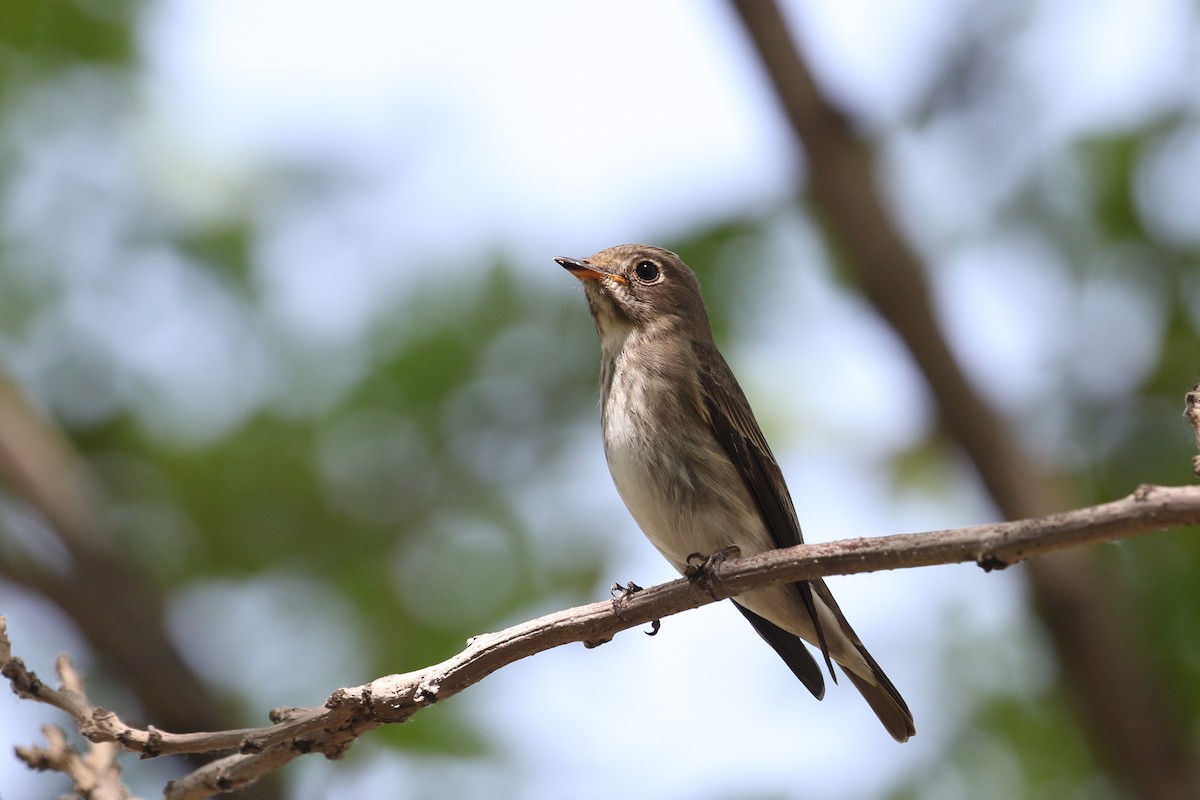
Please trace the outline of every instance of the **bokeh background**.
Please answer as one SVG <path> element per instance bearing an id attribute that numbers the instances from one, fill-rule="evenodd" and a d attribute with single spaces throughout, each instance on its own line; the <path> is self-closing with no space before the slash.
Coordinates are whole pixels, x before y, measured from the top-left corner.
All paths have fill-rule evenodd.
<path id="1" fill-rule="evenodd" d="M 0 10 L 0 604 L 19 656 L 48 678 L 55 653 L 68 651 L 87 674 L 93 699 L 135 721 L 180 731 L 263 724 L 272 706 L 319 704 L 334 688 L 424 666 L 455 654 L 471 635 L 605 596 L 613 580 L 652 583 L 674 577 L 628 518 L 605 472 L 597 422 L 598 344 L 578 286 L 550 259 L 637 240 L 676 249 L 699 272 L 718 337 L 779 456 L 810 541 L 944 528 L 1115 499 L 1143 482 L 1188 483 L 1192 439 L 1179 413 L 1200 368 L 1200 18 L 1186 0 L 925 0 L 780 3 L 799 63 L 846 124 L 832 129 L 873 168 L 864 181 L 797 137 L 745 21 L 773 8 L 763 3 L 519 2 L 392 3 L 385 0 L 6 0 Z M 1200 557 L 1194 536 L 1181 532 L 1090 549 L 1078 557 L 988 574 L 968 565 L 832 579 L 842 606 L 913 707 L 919 736 L 899 747 L 844 683 L 817 704 L 726 603 L 668 619 L 655 639 L 630 631 L 595 651 L 572 645 L 516 664 L 403 726 L 372 732 L 340 762 L 301 758 L 252 794 L 263 798 L 1194 798 L 1200 698 Z M 930 300 L 941 339 L 986 413 L 965 421 L 885 305 L 906 310 Z M 32 774 L 7 754 L 56 714 L 11 696 L 0 701 L 0 796 L 18 800 L 63 792 L 61 777 Z M 880 297 L 858 253 L 890 242 L 888 225 L 919 269 Z M 887 224 L 849 226 L 814 177 L 825 165 L 846 194 L 880 201 Z M 127 782 L 149 797 L 187 764 L 126 758 Z M 1007 495 L 973 426 L 1010 448 Z"/>

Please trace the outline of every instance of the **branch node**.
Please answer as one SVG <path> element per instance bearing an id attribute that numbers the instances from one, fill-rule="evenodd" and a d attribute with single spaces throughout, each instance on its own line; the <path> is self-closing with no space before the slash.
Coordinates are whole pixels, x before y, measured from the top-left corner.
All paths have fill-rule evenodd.
<path id="1" fill-rule="evenodd" d="M 31 698 L 37 698 L 43 685 L 42 681 L 38 678 L 36 674 L 26 668 L 21 658 L 15 657 L 5 662 L 0 669 L 0 674 L 9 679 L 14 693 Z"/>
<path id="2" fill-rule="evenodd" d="M 153 758 L 161 755 L 161 748 L 163 740 L 163 733 L 152 725 L 147 725 L 146 729 L 147 735 L 146 741 L 141 750 L 139 757 L 143 759 Z"/>
<path id="3" fill-rule="evenodd" d="M 303 708 L 285 706 L 272 709 L 267 716 L 272 722 L 277 724 L 290 721 L 299 717 L 306 713 L 307 709 Z M 339 689 L 333 693 L 336 695 L 345 690 Z M 329 707 L 328 700 L 325 707 Z"/>
<path id="4" fill-rule="evenodd" d="M 79 718 L 77 722 L 80 734 L 93 743 L 100 743 L 113 740 L 127 750 L 135 750 L 134 737 L 135 731 L 123 723 L 115 713 L 101 707 L 93 707 L 88 716 Z"/>
<path id="5" fill-rule="evenodd" d="M 420 705 L 430 705 L 437 702 L 440 689 L 440 681 L 435 678 L 426 682 L 423 682 L 416 687 L 414 698 L 414 702 Z"/>
<path id="6" fill-rule="evenodd" d="M 982 554 L 976 558 L 976 564 L 986 572 L 997 571 L 1008 568 L 1011 564 L 991 554 Z"/>
<path id="7" fill-rule="evenodd" d="M 120 730 L 115 736 L 114 739 L 123 749 L 131 751 L 138 749 L 131 729 Z M 92 731 L 81 731 L 84 736 L 90 739 Z M 98 736 L 102 735 L 98 729 L 93 732 Z"/>

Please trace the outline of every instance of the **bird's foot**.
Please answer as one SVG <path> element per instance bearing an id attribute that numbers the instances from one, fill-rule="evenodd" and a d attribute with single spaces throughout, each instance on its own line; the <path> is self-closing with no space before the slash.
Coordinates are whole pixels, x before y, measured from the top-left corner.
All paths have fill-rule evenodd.
<path id="1" fill-rule="evenodd" d="M 643 590 L 641 586 L 632 581 L 630 581 L 623 585 L 615 581 L 610 588 L 610 592 L 613 597 L 614 612 L 618 610 L 618 605 L 625 605 L 634 594 Z"/>
<path id="2" fill-rule="evenodd" d="M 698 552 L 690 554 L 687 558 L 684 570 L 684 576 L 694 584 L 704 589 L 715 599 L 723 599 L 716 592 L 720 582 L 716 572 L 727 559 L 740 557 L 740 548 L 735 545 L 730 545 L 710 555 L 706 556 Z"/>
<path id="3" fill-rule="evenodd" d="M 634 594 L 643 591 L 643 587 L 630 580 L 624 585 L 615 582 L 609 589 L 613 597 L 612 604 L 613 612 L 619 619 L 623 619 L 623 611 Z M 661 628 L 661 621 L 656 619 L 651 621 L 651 630 L 643 632 L 649 636 L 655 636 Z"/>

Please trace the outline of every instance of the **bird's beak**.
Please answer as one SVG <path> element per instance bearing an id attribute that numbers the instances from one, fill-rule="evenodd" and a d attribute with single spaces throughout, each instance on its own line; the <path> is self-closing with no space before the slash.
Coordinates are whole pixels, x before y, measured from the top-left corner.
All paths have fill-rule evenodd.
<path id="1" fill-rule="evenodd" d="M 610 279 L 623 284 L 627 282 L 622 276 L 604 270 L 583 260 L 557 256 L 554 260 L 560 265 L 569 271 L 577 278 L 582 281 Z"/>

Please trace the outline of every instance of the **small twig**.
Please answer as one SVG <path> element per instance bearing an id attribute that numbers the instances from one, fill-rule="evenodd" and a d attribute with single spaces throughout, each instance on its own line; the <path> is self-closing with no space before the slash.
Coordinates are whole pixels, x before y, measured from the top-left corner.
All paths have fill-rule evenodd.
<path id="1" fill-rule="evenodd" d="M 121 781 L 121 769 L 116 759 L 121 751 L 120 745 L 113 741 L 91 742 L 86 752 L 82 753 L 70 744 L 62 729 L 54 725 L 46 725 L 41 728 L 48 744 L 44 746 L 15 747 L 17 757 L 34 770 L 60 772 L 68 776 L 79 795 L 88 800 L 130 800 L 131 794 Z M 54 691 L 44 684 L 17 659 L 11 658 L 11 646 L 6 633 L 6 619 L 0 615 L 0 662 L 3 666 L 3 674 L 9 678 L 16 694 L 41 700 L 64 710 L 79 722 L 81 714 L 92 708 L 86 697 L 82 679 L 66 655 L 58 657 L 56 665 L 62 688 Z"/>
<path id="2" fill-rule="evenodd" d="M 302 753 L 290 745 L 278 745 L 255 755 L 234 755 L 213 761 L 185 776 L 168 782 L 163 793 L 164 800 L 203 800 L 216 794 L 236 791 L 246 787 L 265 775 L 279 768 Z"/>
<path id="3" fill-rule="evenodd" d="M 81 753 L 68 743 L 66 734 L 56 725 L 43 725 L 42 730 L 47 742 L 45 747 L 32 746 L 15 748 L 16 756 L 31 768 L 40 771 L 58 771 L 69 777 L 78 795 L 89 800 L 132 800 L 131 794 L 121 781 L 121 771 L 116 758 L 120 751 L 119 745 L 111 743 L 92 743 L 86 753 Z"/>

